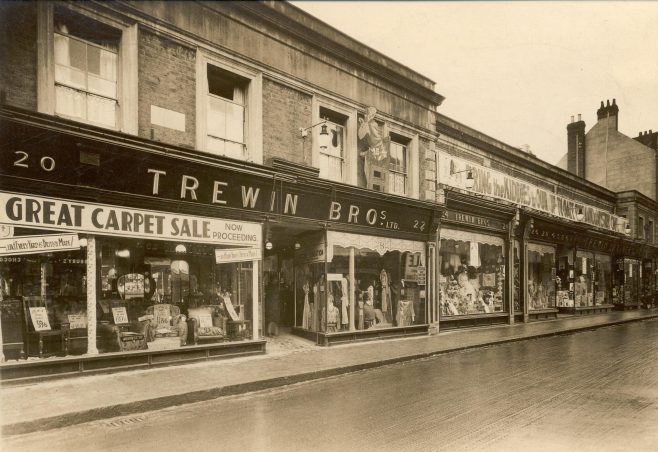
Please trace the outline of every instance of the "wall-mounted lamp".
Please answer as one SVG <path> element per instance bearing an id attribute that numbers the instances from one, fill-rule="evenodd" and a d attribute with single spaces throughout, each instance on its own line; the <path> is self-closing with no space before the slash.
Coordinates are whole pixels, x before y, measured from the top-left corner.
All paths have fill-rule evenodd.
<path id="1" fill-rule="evenodd" d="M 268 239 L 265 243 L 265 249 L 268 250 L 272 250 L 273 248 L 273 243 L 269 240 Z"/>
<path id="2" fill-rule="evenodd" d="M 329 144 L 329 134 L 327 128 L 327 120 L 325 120 L 306 128 L 300 128 L 300 135 L 304 140 L 308 135 L 308 131 L 321 124 L 321 128 L 319 140 L 319 146 L 321 150 L 326 150 Z"/>
<path id="3" fill-rule="evenodd" d="M 473 174 L 472 170 L 468 169 L 460 171 L 454 171 L 454 170 L 451 165 L 451 169 L 450 174 L 453 175 L 466 172 L 467 174 L 465 182 L 465 188 L 468 190 L 472 189 L 474 185 L 474 181 Z"/>
<path id="4" fill-rule="evenodd" d="M 297 250 L 299 250 L 301 248 L 301 244 L 298 242 L 297 241 L 294 245 L 294 249 Z"/>
<path id="5" fill-rule="evenodd" d="M 186 253 L 187 250 L 186 249 L 185 245 L 181 244 L 177 244 L 179 245 L 176 245 L 175 250 L 176 253 L 180 253 L 181 254 Z"/>

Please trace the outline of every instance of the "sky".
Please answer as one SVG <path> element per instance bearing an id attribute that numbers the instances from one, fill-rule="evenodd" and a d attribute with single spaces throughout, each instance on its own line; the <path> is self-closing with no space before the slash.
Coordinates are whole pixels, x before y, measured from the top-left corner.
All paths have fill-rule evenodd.
<path id="1" fill-rule="evenodd" d="M 644 130 L 658 131 L 658 2 L 505 2 L 361 1 L 292 1 L 295 5 L 344 33 L 436 82 L 435 91 L 446 97 L 439 112 L 512 146 L 527 146 L 538 157 L 554 165 L 567 151 L 566 127 L 572 115 L 581 114 L 588 130 L 597 122 L 596 113 L 601 101 L 616 99 L 619 110 L 619 132 L 634 138 Z"/>

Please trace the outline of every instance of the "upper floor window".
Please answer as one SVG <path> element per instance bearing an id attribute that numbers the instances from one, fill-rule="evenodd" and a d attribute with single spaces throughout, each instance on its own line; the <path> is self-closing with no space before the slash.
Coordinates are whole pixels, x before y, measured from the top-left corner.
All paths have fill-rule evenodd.
<path id="1" fill-rule="evenodd" d="M 391 133 L 389 167 L 388 188 L 388 192 L 394 194 L 403 195 L 407 195 L 408 165 L 408 140 Z"/>
<path id="2" fill-rule="evenodd" d="M 648 223 L 647 232 L 648 230 L 648 241 L 653 244 L 655 240 L 654 235 L 655 237 L 654 224 L 652 220 L 649 220 Z"/>
<path id="3" fill-rule="evenodd" d="M 320 145 L 319 160 L 320 177 L 340 182 L 344 182 L 346 127 L 347 117 L 324 108 L 320 108 L 320 114 L 321 118 L 326 121 L 325 125 L 329 135 L 327 140 L 325 141 L 326 147 Z"/>
<path id="4" fill-rule="evenodd" d="M 208 91 L 207 96 L 207 130 L 206 151 L 239 159 L 244 158 L 245 138 L 246 104 L 245 100 L 248 80 L 208 63 L 207 70 Z"/>
<path id="5" fill-rule="evenodd" d="M 118 58 L 120 38 L 120 31 L 80 16 L 55 12 L 54 32 L 55 100 L 55 113 L 64 116 L 112 128 L 117 128 L 117 100 Z"/>
<path id="6" fill-rule="evenodd" d="M 641 216 L 639 216 L 638 221 L 638 238 L 640 239 L 644 239 L 645 237 L 645 229 L 644 218 Z"/>

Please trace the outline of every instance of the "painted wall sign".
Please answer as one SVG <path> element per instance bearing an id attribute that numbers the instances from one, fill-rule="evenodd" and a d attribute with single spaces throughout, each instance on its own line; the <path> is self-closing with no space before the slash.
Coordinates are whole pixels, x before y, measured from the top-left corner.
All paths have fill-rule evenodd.
<path id="1" fill-rule="evenodd" d="M 12 193 L 0 192 L 0 223 L 10 223 L 21 226 L 63 230 L 72 230 L 94 234 L 141 238 L 242 246 L 260 247 L 262 238 L 260 224 L 183 215 L 176 215 L 168 213 L 138 209 L 130 209 L 108 205 L 77 202 Z"/>
<path id="2" fill-rule="evenodd" d="M 262 260 L 262 255 L 261 248 L 241 248 L 239 249 L 216 249 L 215 252 L 216 263 L 218 264 L 232 262 L 240 262 L 258 260 Z"/>
<path id="3" fill-rule="evenodd" d="M 601 209 L 569 199 L 532 184 L 510 176 L 498 171 L 478 165 L 466 160 L 458 158 L 444 152 L 439 152 L 439 183 L 462 188 L 464 184 L 465 172 L 457 174 L 451 174 L 451 167 L 457 172 L 471 168 L 474 181 L 473 192 L 505 200 L 576 222 L 576 214 L 578 209 L 582 209 L 584 216 L 582 222 L 611 231 L 619 232 L 627 220 Z"/>
<path id="4" fill-rule="evenodd" d="M 63 251 L 79 249 L 80 246 L 77 234 L 60 234 L 56 235 L 21 236 L 10 238 L 0 239 L 0 255 L 4 256 L 11 255 L 18 255 L 33 254 L 45 252 Z"/>
<path id="5" fill-rule="evenodd" d="M 38 146 L 32 146 L 27 138 L 44 130 L 34 126 L 17 126 L 12 121 L 4 120 L 0 124 L 0 146 L 9 150 L 0 154 L 0 176 L 4 175 L 75 186 L 82 186 L 158 199 L 163 199 L 293 217 L 369 227 L 385 230 L 428 234 L 433 209 L 414 206 L 408 203 L 374 199 L 354 193 L 332 193 L 330 184 L 319 186 L 285 181 L 252 171 L 243 171 L 211 166 L 204 162 L 139 152 L 125 147 L 99 144 L 87 139 L 82 147 L 77 144 L 83 139 L 49 130 L 48 135 L 52 141 L 52 147 L 40 140 Z M 20 150 L 16 148 L 16 143 L 22 143 Z"/>

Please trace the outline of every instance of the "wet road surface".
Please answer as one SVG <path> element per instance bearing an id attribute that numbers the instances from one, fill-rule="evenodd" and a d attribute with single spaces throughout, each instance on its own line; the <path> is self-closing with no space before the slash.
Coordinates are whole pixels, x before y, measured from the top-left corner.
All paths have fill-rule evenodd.
<path id="1" fill-rule="evenodd" d="M 6 439 L 2 451 L 177 451 L 181 450 L 208 451 L 440 451 L 444 450 L 543 451 L 658 451 L 658 320 L 649 320 L 563 336 L 524 341 L 455 353 L 252 394 L 225 398 Z M 386 347 L 386 341 L 373 343 L 372 347 Z"/>

